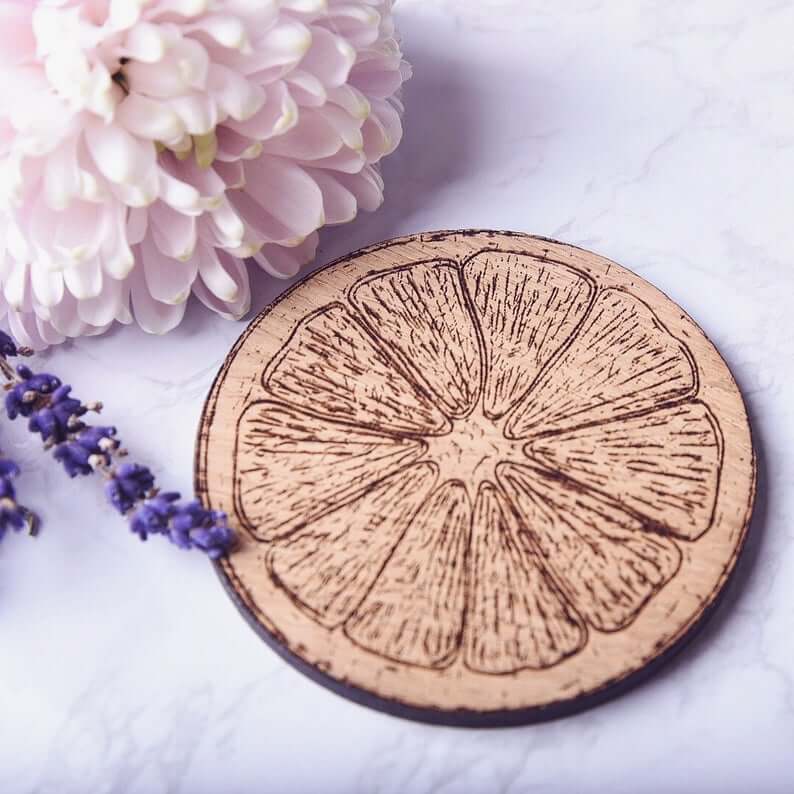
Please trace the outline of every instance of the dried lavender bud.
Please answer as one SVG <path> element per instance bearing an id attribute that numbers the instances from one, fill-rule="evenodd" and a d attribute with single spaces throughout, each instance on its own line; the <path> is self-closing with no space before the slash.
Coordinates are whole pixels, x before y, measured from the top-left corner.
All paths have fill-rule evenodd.
<path id="1" fill-rule="evenodd" d="M 154 486 L 154 477 L 148 468 L 134 463 L 119 466 L 106 486 L 105 490 L 108 500 L 121 514 L 125 514 L 133 508 L 135 504 L 144 499 L 146 495 Z"/>
<path id="2" fill-rule="evenodd" d="M 10 484 L 11 480 L 19 475 L 20 470 L 17 464 L 9 459 L 4 458 L 0 458 L 0 497 L 8 496 L 9 494 L 2 490 L 2 483 L 8 482 Z"/>
<path id="3" fill-rule="evenodd" d="M 57 377 L 47 374 L 34 374 L 26 365 L 19 365 L 17 369 L 18 381 L 7 393 L 5 403 L 7 413 L 10 419 L 14 419 L 18 416 L 30 417 L 37 409 L 37 398 L 54 393 L 61 386 L 61 382 Z"/>
<path id="4" fill-rule="evenodd" d="M 164 534 L 168 532 L 170 520 L 176 509 L 176 503 L 180 497 L 179 493 L 173 492 L 163 492 L 145 501 L 132 516 L 130 520 L 130 529 L 144 541 L 151 534 Z"/>
<path id="5" fill-rule="evenodd" d="M 78 421 L 79 417 L 85 414 L 87 409 L 80 401 L 69 396 L 72 388 L 68 385 L 60 385 L 52 394 L 47 404 L 31 414 L 28 427 L 31 432 L 39 434 L 44 442 L 59 443 L 67 439 L 69 434 L 85 427 L 84 423 Z"/>
<path id="6" fill-rule="evenodd" d="M 118 448 L 119 442 L 114 438 L 117 432 L 115 427 L 87 426 L 79 431 L 75 437 L 76 441 L 93 455 L 98 455 L 107 458 L 109 453 Z"/>
<path id="7" fill-rule="evenodd" d="M 15 357 L 18 353 L 18 349 L 15 342 L 13 340 L 7 333 L 0 331 L 0 356 L 5 358 L 10 357 Z"/>
<path id="8" fill-rule="evenodd" d="M 13 479 L 19 475 L 20 471 L 16 463 L 8 459 L 0 458 L 0 541 L 9 528 L 18 531 L 27 527 L 32 528 L 30 512 L 16 502 L 16 496 Z"/>
<path id="9" fill-rule="evenodd" d="M 171 521 L 171 541 L 182 548 L 188 549 L 196 547 L 205 551 L 212 559 L 216 559 L 223 554 L 233 541 L 233 531 L 227 526 L 225 513 L 205 509 L 198 501 L 191 501 L 177 509 Z"/>
<path id="10" fill-rule="evenodd" d="M 54 456 L 70 477 L 90 474 L 99 469 L 110 477 L 105 489 L 108 500 L 121 514 L 130 515 L 130 529 L 144 541 L 150 534 L 165 534 L 179 547 L 202 549 L 212 560 L 222 556 L 232 545 L 235 537 L 232 529 L 228 527 L 225 513 L 206 510 L 196 501 L 179 506 L 180 494 L 169 492 L 146 497 L 155 491 L 155 480 L 149 468 L 133 463 L 111 468 L 113 457 L 123 455 L 115 428 L 88 425 L 81 418 L 89 411 L 100 411 L 101 403 L 84 403 L 71 396 L 71 387 L 50 374 L 37 374 L 25 365 L 17 366 L 15 375 L 3 356 L 12 354 L 0 331 L 0 369 L 12 382 L 4 402 L 9 418 L 27 417 L 30 431 L 40 436 L 46 447 L 54 446 Z M 7 526 L 27 525 L 31 514 L 16 505 L 10 479 L 3 480 L 3 463 L 0 459 L 0 534 Z M 29 354 L 13 346 L 14 353 Z M 14 471 L 10 463 L 9 478 Z"/>
<path id="11" fill-rule="evenodd" d="M 94 468 L 91 463 L 92 453 L 76 441 L 68 441 L 60 444 L 56 447 L 53 454 L 56 460 L 62 464 L 69 477 L 84 476 L 93 473 Z"/>

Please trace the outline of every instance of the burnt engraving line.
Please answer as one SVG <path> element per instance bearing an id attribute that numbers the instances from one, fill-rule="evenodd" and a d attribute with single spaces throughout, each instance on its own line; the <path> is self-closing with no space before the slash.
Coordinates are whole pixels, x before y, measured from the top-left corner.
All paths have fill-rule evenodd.
<path id="1" fill-rule="evenodd" d="M 330 630 L 340 628 L 353 615 L 368 596 L 396 551 L 405 535 L 409 531 L 416 516 L 430 497 L 440 485 L 438 481 L 438 467 L 432 461 L 421 460 L 401 467 L 390 473 L 378 481 L 369 484 L 352 498 L 331 506 L 321 514 L 300 525 L 294 533 L 274 541 L 257 541 L 269 547 L 265 553 L 265 565 L 273 582 L 295 606 L 321 625 Z M 427 493 L 424 499 L 418 502 L 407 521 L 405 527 L 393 543 L 390 551 L 380 566 L 370 585 L 342 621 L 330 622 L 326 620 L 295 594 L 280 578 L 273 567 L 274 556 L 281 541 L 292 537 L 299 532 L 321 521 L 328 516 L 344 508 L 380 487 L 386 480 L 394 477 L 410 469 L 429 465 L 434 470 L 433 477 L 427 487 Z"/>
<path id="2" fill-rule="evenodd" d="M 556 667 L 585 648 L 589 640 L 589 628 L 567 596 L 548 575 L 547 571 L 540 558 L 534 550 L 524 549 L 524 553 L 536 567 L 539 576 L 575 620 L 581 632 L 581 639 L 578 645 L 553 662 L 534 666 L 530 665 L 517 666 L 512 669 L 503 671 L 484 671 L 475 669 L 467 663 L 464 645 L 471 623 L 470 615 L 475 587 L 471 581 L 474 577 L 474 568 L 471 562 L 475 537 L 476 506 L 483 490 L 489 488 L 501 497 L 500 503 L 513 515 L 517 529 L 524 525 L 518 520 L 514 505 L 511 500 L 507 498 L 497 482 L 483 481 L 479 485 L 477 494 L 473 504 L 471 519 L 472 523 L 467 549 L 464 610 L 460 638 L 460 653 L 462 664 L 471 672 L 494 677 L 510 677 L 519 672 L 528 671 L 540 672 Z M 520 538 L 508 533 L 508 543 L 520 544 Z"/>
<path id="3" fill-rule="evenodd" d="M 327 425 L 338 426 L 344 430 L 362 432 L 361 426 L 329 418 L 322 414 L 313 413 L 276 400 L 267 399 L 254 402 L 238 417 L 234 434 L 232 488 L 235 516 L 256 543 L 266 543 L 257 534 L 259 527 L 253 525 L 249 520 L 243 502 L 243 490 L 242 475 L 249 470 L 241 468 L 246 456 L 242 452 L 240 448 L 243 443 L 241 429 L 241 425 L 245 421 L 249 411 L 259 405 L 270 405 L 288 410 L 310 418 L 318 419 Z M 419 463 L 427 454 L 427 443 L 422 436 L 374 431 L 365 428 L 365 432 L 374 436 L 382 436 L 384 440 L 394 440 L 396 449 L 402 441 L 421 447 L 421 453 L 415 462 Z M 357 498 L 367 486 L 365 482 L 360 489 L 356 490 L 352 499 Z M 376 484 L 394 473 L 389 472 L 381 478 L 375 480 Z M 395 471 L 403 465 L 398 462 Z M 297 530 L 292 530 L 285 534 L 290 535 Z M 328 498 L 334 498 L 333 494 Z"/>
<path id="4" fill-rule="evenodd" d="M 466 268 L 481 255 L 487 253 L 494 253 L 517 256 L 535 261 L 541 268 L 551 263 L 566 269 L 585 282 L 589 290 L 588 303 L 581 317 L 557 350 L 553 351 L 545 363 L 540 366 L 535 377 L 525 390 L 515 397 L 509 407 L 498 415 L 489 418 L 499 419 L 516 411 L 519 405 L 522 405 L 539 380 L 561 357 L 576 338 L 590 314 L 598 293 L 598 285 L 589 273 L 562 261 L 538 257 L 525 252 L 486 248 L 476 252 L 464 259 L 461 265 L 461 279 L 464 291 L 469 297 L 471 310 L 479 328 L 481 324 L 477 315 L 474 300 L 466 283 Z M 483 357 L 487 356 L 487 347 L 484 341 L 484 334 L 480 328 Z M 483 394 L 488 370 L 484 369 Z M 490 360 L 486 364 L 490 367 Z"/>
<path id="5" fill-rule="evenodd" d="M 414 362 L 410 361 L 402 351 L 396 348 L 388 348 L 383 342 L 367 310 L 356 295 L 363 286 L 384 276 L 400 272 L 408 273 L 417 266 L 431 265 L 435 267 L 448 269 L 455 274 L 459 273 L 459 265 L 451 259 L 440 258 L 423 260 L 393 268 L 389 270 L 372 272 L 356 280 L 348 289 L 347 294 L 348 300 L 363 324 L 380 342 L 391 357 L 398 362 L 402 370 L 411 374 L 418 383 L 438 401 L 437 407 L 450 419 L 466 419 L 476 408 L 482 392 L 484 372 L 484 363 L 481 349 L 479 350 L 478 369 L 479 388 L 474 399 L 470 400 L 470 405 L 464 413 L 451 411 L 443 396 L 438 394 L 432 385 Z M 459 305 L 465 306 L 466 290 L 458 290 Z M 477 338 L 477 319 L 470 314 L 469 318 Z"/>
<path id="6" fill-rule="evenodd" d="M 362 599 L 357 608 L 340 628 L 350 642 L 361 650 L 378 658 L 409 668 L 417 668 L 441 671 L 450 667 L 456 660 L 461 652 L 462 640 L 465 624 L 463 620 L 463 612 L 461 612 L 461 625 L 455 636 L 456 640 L 445 656 L 430 664 L 420 664 L 376 651 L 362 644 L 349 633 L 348 624 L 359 615 L 359 610 L 366 599 Z M 401 541 L 411 529 L 418 514 L 433 498 L 439 491 L 450 485 L 463 486 L 464 496 L 468 502 L 469 519 L 467 541 L 461 563 L 463 570 L 462 593 L 464 609 L 468 598 L 467 585 L 467 570 L 466 563 L 471 539 L 473 515 L 473 506 L 469 498 L 465 483 L 460 480 L 452 480 L 435 483 L 429 494 L 414 514 L 410 523 L 401 537 Z M 398 542 L 392 551 L 389 561 L 394 557 L 400 545 Z M 384 564 L 380 569 L 378 578 L 386 568 L 388 564 Z M 377 585 L 379 579 L 375 579 L 370 591 Z"/>
<path id="7" fill-rule="evenodd" d="M 600 421 L 574 427 L 562 429 L 532 437 L 523 447 L 524 453 L 532 465 L 549 472 L 555 472 L 562 478 L 573 484 L 584 493 L 589 493 L 596 496 L 601 500 L 614 505 L 643 523 L 646 532 L 669 538 L 675 542 L 693 543 L 705 534 L 713 525 L 717 511 L 722 473 L 724 443 L 720 424 L 708 406 L 702 400 L 683 400 L 677 402 L 666 404 L 654 409 L 605 421 Z M 598 488 L 580 482 L 576 477 L 551 466 L 544 458 L 538 457 L 532 447 L 537 442 L 565 434 L 569 434 L 610 424 L 620 425 L 626 420 L 652 415 L 657 412 L 687 405 L 701 405 L 714 431 L 714 437 L 718 446 L 718 462 L 715 468 L 716 482 L 708 524 L 696 537 L 689 538 L 673 535 L 671 529 L 661 522 L 646 515 L 634 507 Z"/>
<path id="8" fill-rule="evenodd" d="M 620 414 L 619 418 L 634 418 L 686 400 L 694 399 L 699 392 L 700 378 L 697 365 L 687 344 L 671 332 L 658 318 L 654 310 L 649 304 L 626 289 L 615 287 L 607 287 L 599 290 L 594 296 L 584 318 L 570 338 L 565 350 L 561 350 L 558 356 L 540 371 L 534 381 L 513 407 L 506 423 L 506 435 L 510 438 L 532 438 L 556 434 L 586 426 L 595 425 L 612 420 L 596 420 L 579 424 L 573 423 L 562 428 L 534 432 L 518 437 L 511 431 L 517 417 L 535 389 L 552 380 L 552 365 L 559 364 L 584 329 L 584 324 L 595 310 L 596 303 L 606 294 L 618 292 L 626 295 L 644 306 L 650 314 L 655 330 L 673 340 L 684 355 L 692 376 L 692 385 L 656 405 Z M 584 407 L 580 412 L 591 411 L 611 404 L 614 400 L 605 401 Z M 642 390 L 638 390 L 635 395 L 640 395 Z"/>
<path id="9" fill-rule="evenodd" d="M 523 528 L 522 537 L 533 550 L 544 570 L 555 585 L 565 596 L 566 602 L 572 605 L 572 609 L 578 614 L 575 596 L 564 578 L 555 572 L 552 564 L 548 562 L 532 532 L 520 512 L 515 507 L 512 500 L 507 496 L 508 503 L 514 511 L 519 524 Z M 639 607 L 627 621 L 615 629 L 597 628 L 580 615 L 590 628 L 599 633 L 616 635 L 630 628 L 647 606 L 677 575 L 681 568 L 683 556 L 678 545 L 678 539 L 670 539 L 678 552 L 677 562 L 675 568 L 666 581 L 653 588 L 642 601 Z M 538 465 L 537 468 L 543 471 L 548 478 L 567 484 L 573 490 L 593 496 L 591 491 L 576 481 L 555 470 Z M 595 499 L 607 508 L 614 505 L 609 501 L 595 497 Z M 607 531 L 599 528 L 599 531 L 609 539 Z M 498 481 L 497 486 L 505 493 L 502 483 Z M 651 531 L 649 534 L 658 534 Z M 521 464 L 511 464 L 517 466 Z"/>

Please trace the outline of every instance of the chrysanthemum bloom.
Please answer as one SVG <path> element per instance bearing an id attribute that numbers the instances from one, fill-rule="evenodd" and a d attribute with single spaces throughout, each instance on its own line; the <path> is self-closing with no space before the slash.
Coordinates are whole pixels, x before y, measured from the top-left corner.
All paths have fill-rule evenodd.
<path id="1" fill-rule="evenodd" d="M 351 220 L 359 208 L 376 209 L 383 197 L 377 162 L 396 147 L 402 135 L 398 90 L 409 73 L 394 33 L 390 0 L 53 0 L 37 3 L 3 0 L 0 9 L 0 307 L 20 342 L 36 347 L 104 330 L 112 323 L 137 321 L 148 332 L 163 333 L 180 323 L 190 292 L 221 315 L 238 318 L 248 310 L 250 299 L 245 257 L 252 257 L 270 274 L 289 277 L 314 254 L 318 227 Z"/>

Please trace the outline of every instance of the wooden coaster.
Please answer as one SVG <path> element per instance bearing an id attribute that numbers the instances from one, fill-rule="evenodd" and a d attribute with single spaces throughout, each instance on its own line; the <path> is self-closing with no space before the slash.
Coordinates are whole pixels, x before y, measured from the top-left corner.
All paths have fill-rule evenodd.
<path id="1" fill-rule="evenodd" d="M 239 548 L 219 567 L 230 592 L 253 625 L 281 654 L 317 680 L 352 699 L 402 716 L 455 725 L 516 724 L 572 712 L 614 693 L 678 647 L 718 598 L 743 546 L 754 497 L 755 465 L 748 420 L 739 391 L 720 355 L 692 320 L 656 288 L 609 260 L 568 245 L 517 234 L 467 231 L 430 233 L 386 242 L 337 261 L 298 284 L 258 317 L 231 351 L 214 385 L 203 414 L 197 451 L 196 488 L 207 505 L 227 511 L 243 537 Z"/>

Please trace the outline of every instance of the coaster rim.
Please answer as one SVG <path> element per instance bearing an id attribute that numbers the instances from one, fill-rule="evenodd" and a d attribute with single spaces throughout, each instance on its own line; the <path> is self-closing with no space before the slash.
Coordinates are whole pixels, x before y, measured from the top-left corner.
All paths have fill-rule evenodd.
<path id="1" fill-rule="evenodd" d="M 577 713 L 619 696 L 650 676 L 686 646 L 706 624 L 723 600 L 732 583 L 746 546 L 756 504 L 758 465 L 755 438 L 746 400 L 724 356 L 701 327 L 680 305 L 652 283 L 619 264 L 611 263 L 649 285 L 680 311 L 683 319 L 688 320 L 716 354 L 733 386 L 743 409 L 748 433 L 750 458 L 748 503 L 743 525 L 724 572 L 698 613 L 679 628 L 667 647 L 640 667 L 616 678 L 604 681 L 597 687 L 569 698 L 552 701 L 544 704 L 483 711 L 463 708 L 450 709 L 409 703 L 374 692 L 355 683 L 332 676 L 297 654 L 260 620 L 234 585 L 235 575 L 231 563 L 222 560 L 213 564 L 222 585 L 240 612 L 259 637 L 289 663 L 312 680 L 353 702 L 402 718 L 432 724 L 463 727 L 506 727 L 545 721 Z M 397 237 L 347 253 L 303 276 L 256 314 L 230 350 L 214 379 L 201 412 L 194 461 L 194 480 L 197 494 L 206 505 L 211 502 L 206 480 L 206 458 L 209 450 L 208 435 L 205 431 L 209 417 L 213 414 L 228 368 L 247 340 L 278 305 L 312 278 L 340 264 L 389 247 L 414 241 L 436 242 L 451 237 L 483 237 L 482 250 L 486 248 L 486 238 L 493 237 L 546 242 L 564 249 L 574 249 L 608 262 L 612 261 L 585 248 L 538 235 L 483 229 L 433 231 Z"/>

